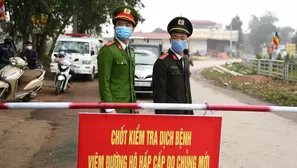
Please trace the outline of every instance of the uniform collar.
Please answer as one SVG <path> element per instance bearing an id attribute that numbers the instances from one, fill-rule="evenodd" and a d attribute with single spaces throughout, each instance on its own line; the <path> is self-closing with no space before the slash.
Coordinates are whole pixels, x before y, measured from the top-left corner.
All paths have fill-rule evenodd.
<path id="1" fill-rule="evenodd" d="M 125 44 L 119 39 L 115 36 L 115 38 L 119 43 L 123 49 L 124 51 L 128 45 Z"/>
<path id="2" fill-rule="evenodd" d="M 175 54 L 179 61 L 180 59 L 181 61 L 182 56 L 177 53 L 171 48 L 169 49 Z"/>

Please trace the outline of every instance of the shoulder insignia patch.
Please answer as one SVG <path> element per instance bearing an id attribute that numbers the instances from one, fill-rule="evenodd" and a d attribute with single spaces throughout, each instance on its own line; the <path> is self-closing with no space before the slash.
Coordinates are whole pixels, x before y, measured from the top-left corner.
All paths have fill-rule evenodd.
<path id="1" fill-rule="evenodd" d="M 117 44 L 118 49 L 121 51 L 123 50 L 122 46 L 120 45 L 122 44 Z"/>
<path id="2" fill-rule="evenodd" d="M 177 56 L 174 54 L 172 54 L 172 56 L 173 60 L 177 60 Z"/>
<path id="3" fill-rule="evenodd" d="M 164 54 L 163 55 L 158 58 L 162 60 L 164 59 L 170 54 L 166 53 Z"/>
<path id="4" fill-rule="evenodd" d="M 109 46 L 108 47 L 116 43 L 113 41 L 111 41 L 107 43 L 106 42 L 105 46 Z"/>

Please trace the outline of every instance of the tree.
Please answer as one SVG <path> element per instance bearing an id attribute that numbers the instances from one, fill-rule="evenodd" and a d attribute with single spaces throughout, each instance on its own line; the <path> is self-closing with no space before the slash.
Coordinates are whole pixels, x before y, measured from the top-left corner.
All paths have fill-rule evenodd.
<path id="1" fill-rule="evenodd" d="M 278 20 L 278 19 L 274 13 L 269 11 L 262 15 L 264 16 L 258 17 L 252 14 L 252 18 L 249 23 L 250 34 L 249 39 L 250 44 L 253 46 L 254 50 L 255 53 L 259 53 L 261 50 L 261 44 L 266 43 L 268 39 L 272 34 L 274 32 L 277 30 L 275 25 L 274 25 Z M 271 43 L 271 38 L 270 41 Z"/>
<path id="2" fill-rule="evenodd" d="M 152 31 L 154 33 L 163 33 L 167 32 L 167 31 L 161 28 L 157 28 Z"/>
<path id="3" fill-rule="evenodd" d="M 102 24 L 108 23 L 111 18 L 109 17 L 111 16 L 114 9 L 119 5 L 127 4 L 135 7 L 138 9 L 144 8 L 145 7 L 143 3 L 139 0 L 120 1 L 114 0 L 109 0 L 111 1 L 106 0 L 102 1 L 96 0 L 89 0 L 87 1 L 83 0 L 79 0 L 79 8 L 77 13 L 76 13 L 78 17 L 78 32 L 92 32 L 92 29 L 95 34 L 99 35 L 102 31 Z M 139 22 L 143 22 L 144 20 L 140 14 L 139 17 Z"/>
<path id="4" fill-rule="evenodd" d="M 226 30 L 230 30 L 232 25 L 232 30 L 237 30 L 238 32 L 238 42 L 236 46 L 237 49 L 239 49 L 241 44 L 242 46 L 243 44 L 243 37 L 242 26 L 243 24 L 238 15 L 236 15 L 233 19 L 232 17 L 231 24 L 226 26 Z"/>
<path id="5" fill-rule="evenodd" d="M 292 40 L 291 39 L 292 36 L 295 31 L 294 29 L 288 26 L 284 26 L 286 27 L 278 27 L 277 29 L 279 33 L 279 36 L 281 44 L 286 45 L 284 44 L 291 43 Z"/>
<path id="6" fill-rule="evenodd" d="M 297 32 L 295 32 L 292 37 L 292 43 L 297 44 Z"/>
<path id="7" fill-rule="evenodd" d="M 50 38 L 52 41 L 52 46 L 50 46 L 50 52 L 52 52 L 55 42 L 60 34 L 62 34 L 66 26 L 70 24 L 73 14 L 76 13 L 80 18 L 79 23 L 79 27 L 82 33 L 86 31 L 95 30 L 96 35 L 102 32 L 101 25 L 107 22 L 110 17 L 113 10 L 119 4 L 127 3 L 138 8 L 144 7 L 140 0 L 119 1 L 122 2 L 117 4 L 118 0 L 91 0 L 87 1 L 79 0 L 40 0 L 36 1 L 30 0 L 5 0 L 5 7 L 8 12 L 9 10 L 10 20 L 6 23 L 0 21 L 1 28 L 2 28 L 4 33 L 8 33 L 15 38 L 18 34 L 25 42 L 32 36 L 32 40 L 36 41 L 37 51 L 42 61 L 46 58 L 46 50 L 47 42 Z M 41 14 L 48 16 L 47 22 L 43 25 L 39 26 L 40 29 L 36 33 L 37 25 L 32 23 L 32 16 L 35 16 L 37 20 L 41 18 Z M 140 15 L 140 21 L 145 21 Z"/>

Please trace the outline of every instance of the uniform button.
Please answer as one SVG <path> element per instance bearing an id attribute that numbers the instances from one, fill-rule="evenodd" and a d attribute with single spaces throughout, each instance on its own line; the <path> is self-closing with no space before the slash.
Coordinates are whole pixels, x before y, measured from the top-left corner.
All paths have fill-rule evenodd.
<path id="1" fill-rule="evenodd" d="M 120 63 L 123 64 L 123 62 Z"/>

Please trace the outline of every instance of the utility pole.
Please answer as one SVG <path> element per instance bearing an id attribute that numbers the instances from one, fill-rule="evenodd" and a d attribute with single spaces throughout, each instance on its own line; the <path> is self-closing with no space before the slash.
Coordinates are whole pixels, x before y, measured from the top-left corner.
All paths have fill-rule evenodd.
<path id="1" fill-rule="evenodd" d="M 232 54 L 233 50 L 232 47 L 233 49 L 232 44 L 232 22 L 230 25 L 230 58 L 232 58 Z"/>

